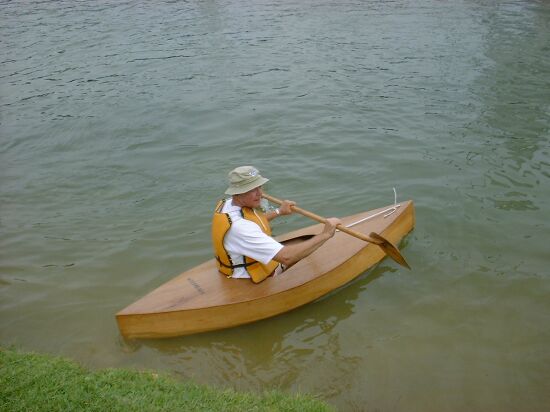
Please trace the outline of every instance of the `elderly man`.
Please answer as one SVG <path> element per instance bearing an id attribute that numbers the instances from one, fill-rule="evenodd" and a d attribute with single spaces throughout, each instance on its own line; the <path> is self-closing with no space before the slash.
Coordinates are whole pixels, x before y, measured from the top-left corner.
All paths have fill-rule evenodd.
<path id="1" fill-rule="evenodd" d="M 262 187 L 268 180 L 260 175 L 257 169 L 251 166 L 241 166 L 231 171 L 228 175 L 230 184 L 225 193 L 232 197 L 220 201 L 215 210 L 212 227 L 212 239 L 219 271 L 229 277 L 236 278 L 249 278 L 256 283 L 260 282 L 269 276 L 280 273 L 284 270 L 312 253 L 334 235 L 337 225 L 341 223 L 338 218 L 329 218 L 322 232 L 306 241 L 289 245 L 283 245 L 272 238 L 269 221 L 279 216 L 291 214 L 295 202 L 285 200 L 279 208 L 265 213 L 259 209 L 262 198 Z"/>

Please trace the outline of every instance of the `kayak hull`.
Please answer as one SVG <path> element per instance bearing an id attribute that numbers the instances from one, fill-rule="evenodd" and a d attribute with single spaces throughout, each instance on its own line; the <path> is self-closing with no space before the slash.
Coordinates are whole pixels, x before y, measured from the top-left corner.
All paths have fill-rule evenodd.
<path id="1" fill-rule="evenodd" d="M 348 283 L 382 260 L 386 254 L 376 245 L 360 240 L 338 231 L 333 238 L 328 241 L 315 252 L 278 276 L 269 278 L 257 285 L 246 279 L 228 279 L 219 273 L 213 259 L 183 273 L 117 313 L 116 317 L 121 334 L 128 338 L 165 338 L 198 333 L 227 328 L 253 322 L 281 314 L 313 301 Z M 414 226 L 414 208 L 412 200 L 341 219 L 345 225 L 367 219 L 353 226 L 354 230 L 367 234 L 374 230 L 396 245 Z M 319 224 L 295 231 L 277 238 L 280 242 L 305 239 L 320 232 L 323 225 Z"/>

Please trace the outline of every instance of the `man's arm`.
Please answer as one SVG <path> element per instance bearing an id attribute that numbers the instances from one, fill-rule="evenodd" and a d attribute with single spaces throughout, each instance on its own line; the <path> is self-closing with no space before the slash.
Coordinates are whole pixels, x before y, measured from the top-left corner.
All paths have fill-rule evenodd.
<path id="1" fill-rule="evenodd" d="M 323 232 L 303 242 L 285 246 L 272 258 L 286 267 L 290 267 L 300 260 L 308 256 L 316 250 L 335 234 L 337 224 L 338 225 L 342 222 L 336 218 L 329 218 L 325 224 Z"/>

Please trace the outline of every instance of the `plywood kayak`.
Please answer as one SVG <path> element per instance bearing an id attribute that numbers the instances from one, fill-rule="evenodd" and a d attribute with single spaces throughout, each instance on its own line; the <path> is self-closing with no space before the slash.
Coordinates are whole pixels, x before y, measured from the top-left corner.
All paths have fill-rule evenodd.
<path id="1" fill-rule="evenodd" d="M 128 338 L 165 338 L 227 328 L 260 320 L 283 313 L 315 300 L 353 280 L 384 258 L 384 252 L 375 245 L 338 231 L 335 235 L 312 254 L 278 276 L 271 277 L 257 285 L 246 279 L 229 279 L 220 274 L 213 259 L 182 273 L 119 312 L 116 316 L 121 334 Z M 414 207 L 412 200 L 350 216 L 340 219 L 346 227 L 350 225 L 354 230 L 363 233 L 377 232 L 396 245 L 415 226 Z M 277 237 L 280 242 L 300 242 L 322 231 L 323 225 L 317 224 Z"/>

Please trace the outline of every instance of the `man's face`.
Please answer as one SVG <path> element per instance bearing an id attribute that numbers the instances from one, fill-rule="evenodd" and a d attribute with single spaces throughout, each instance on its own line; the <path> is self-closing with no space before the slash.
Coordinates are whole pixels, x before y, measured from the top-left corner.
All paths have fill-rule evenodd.
<path id="1" fill-rule="evenodd" d="M 260 206 L 262 197 L 262 190 L 261 186 L 244 193 L 237 195 L 240 205 L 251 208 L 257 208 Z"/>

